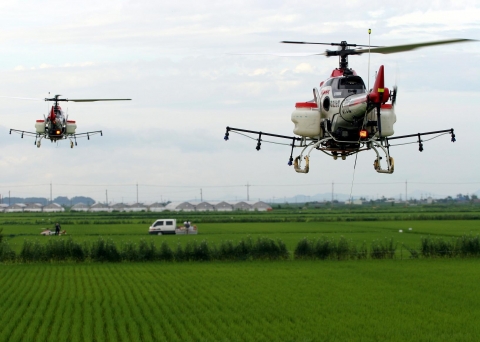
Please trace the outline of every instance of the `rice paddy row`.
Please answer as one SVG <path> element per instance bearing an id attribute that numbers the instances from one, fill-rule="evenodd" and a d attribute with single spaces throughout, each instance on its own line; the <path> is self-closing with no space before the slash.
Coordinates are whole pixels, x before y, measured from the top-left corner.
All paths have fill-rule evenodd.
<path id="1" fill-rule="evenodd" d="M 442 259 L 442 260 L 339 262 L 279 262 L 225 263 L 61 264 L 0 265 L 0 309 L 2 316 L 0 327 L 0 341 L 45 341 L 58 340 L 81 341 L 317 341 L 386 341 L 415 340 L 476 341 L 479 335 L 480 294 L 477 290 L 480 273 L 479 260 Z"/>

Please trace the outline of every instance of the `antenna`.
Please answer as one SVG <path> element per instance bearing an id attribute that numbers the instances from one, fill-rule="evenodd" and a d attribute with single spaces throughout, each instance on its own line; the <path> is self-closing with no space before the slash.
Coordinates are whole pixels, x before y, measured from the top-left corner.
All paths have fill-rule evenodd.
<path id="1" fill-rule="evenodd" d="M 370 89 L 369 85 L 370 77 L 369 79 L 370 67 L 370 42 L 371 30 L 369 27 L 368 32 L 369 41 L 368 44 L 368 68 L 367 77 L 368 75 L 367 82 L 367 91 L 371 90 Z"/>

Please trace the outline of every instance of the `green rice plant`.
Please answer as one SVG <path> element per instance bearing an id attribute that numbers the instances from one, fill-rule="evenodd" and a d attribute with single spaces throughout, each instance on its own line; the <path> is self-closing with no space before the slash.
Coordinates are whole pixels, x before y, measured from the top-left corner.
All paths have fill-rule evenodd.
<path id="1" fill-rule="evenodd" d="M 261 260 L 265 259 L 274 260 L 288 259 L 288 252 L 285 247 L 283 243 L 283 247 L 282 247 L 279 239 L 276 241 L 270 238 L 264 237 L 259 237 L 253 246 L 251 255 L 254 260 Z"/>
<path id="2" fill-rule="evenodd" d="M 332 258 L 335 256 L 336 252 L 336 246 L 334 240 L 329 239 L 325 237 L 316 240 L 314 246 L 314 251 L 313 253 L 314 257 L 322 260 Z"/>
<path id="3" fill-rule="evenodd" d="M 0 243 L 4 242 L 3 241 L 4 236 L 3 235 L 3 228 L 0 228 Z"/>
<path id="4" fill-rule="evenodd" d="M 81 244 L 75 241 L 71 238 L 69 238 L 65 243 L 65 247 L 68 252 L 68 257 L 69 259 L 77 262 L 84 262 L 87 256 L 88 247 L 85 245 L 82 246 Z"/>
<path id="5" fill-rule="evenodd" d="M 93 261 L 104 262 L 108 261 L 109 262 L 116 262 L 121 261 L 121 256 L 113 240 L 111 239 L 104 240 L 103 238 L 99 238 L 97 241 L 93 242 L 90 252 L 90 256 Z"/>
<path id="6" fill-rule="evenodd" d="M 175 250 L 174 255 L 174 260 L 177 261 L 186 261 L 187 259 L 186 253 L 184 251 L 181 244 L 179 243 L 178 243 Z"/>
<path id="7" fill-rule="evenodd" d="M 219 260 L 235 260 L 235 247 L 232 240 L 222 240 L 219 245 L 217 249 L 216 247 L 215 254 L 215 258 Z"/>
<path id="8" fill-rule="evenodd" d="M 314 254 L 314 246 L 311 240 L 310 240 L 305 237 L 303 239 L 299 241 L 299 242 L 295 248 L 294 253 L 294 259 L 308 259 L 313 258 Z"/>
<path id="9" fill-rule="evenodd" d="M 456 241 L 453 239 L 449 241 L 442 238 L 436 237 L 438 238 L 432 238 L 430 236 L 426 237 L 422 237 L 421 240 L 420 254 L 424 257 L 430 258 L 433 257 L 452 257 L 457 255 L 458 248 L 456 248 Z"/>
<path id="10" fill-rule="evenodd" d="M 62 261 L 68 259 L 69 256 L 66 248 L 65 241 L 64 239 L 49 239 L 45 245 L 44 246 L 44 252 L 46 260 L 55 261 Z"/>
<path id="11" fill-rule="evenodd" d="M 358 248 L 355 244 L 351 246 L 350 257 L 352 259 L 362 260 L 367 258 L 368 256 L 368 250 L 367 245 L 365 241 L 363 241 L 363 243 Z"/>
<path id="12" fill-rule="evenodd" d="M 151 239 L 148 243 L 145 239 L 141 239 L 139 242 L 138 247 L 138 257 L 140 261 L 151 261 L 155 260 L 156 252 L 156 248 L 153 241 Z"/>
<path id="13" fill-rule="evenodd" d="M 195 260 L 200 261 L 208 261 L 213 259 L 214 255 L 211 250 L 207 241 L 206 240 L 202 240 L 195 250 Z"/>
<path id="14" fill-rule="evenodd" d="M 136 247 L 136 243 L 135 243 L 131 241 L 123 241 L 121 245 L 120 251 L 121 257 L 122 260 L 129 261 L 135 261 L 139 260 L 139 255 L 138 251 Z"/>
<path id="15" fill-rule="evenodd" d="M 163 241 L 158 252 L 157 257 L 158 260 L 167 261 L 173 261 L 175 256 L 174 253 L 169 246 L 166 241 Z"/>
<path id="16" fill-rule="evenodd" d="M 397 245 L 394 241 L 393 238 L 387 239 L 389 238 L 385 238 L 382 242 L 382 240 L 376 240 L 372 241 L 370 255 L 372 259 L 392 259 L 394 258 Z"/>
<path id="17" fill-rule="evenodd" d="M 10 262 L 15 261 L 16 257 L 16 256 L 15 252 L 11 249 L 10 245 L 5 241 L 1 242 L 0 243 L 0 262 Z"/>
<path id="18" fill-rule="evenodd" d="M 21 261 L 26 262 L 38 262 L 47 260 L 45 253 L 45 249 L 43 244 L 42 244 L 37 240 L 33 241 L 29 240 L 24 240 L 22 248 L 20 252 L 20 257 Z"/>
<path id="19" fill-rule="evenodd" d="M 347 239 L 343 236 L 342 235 L 336 244 L 335 252 L 337 260 L 346 260 L 350 258 L 353 255 L 351 246 Z"/>
<path id="20" fill-rule="evenodd" d="M 254 248 L 253 244 L 253 240 L 251 236 L 246 237 L 248 238 L 242 239 L 239 242 L 235 247 L 235 252 L 234 250 L 235 256 L 235 260 L 245 260 L 249 259 L 252 255 L 253 248 Z"/>
<path id="21" fill-rule="evenodd" d="M 459 242 L 458 244 L 459 254 L 463 257 L 480 256 L 480 236 L 478 235 L 473 236 L 472 234 L 468 235 L 463 235 L 462 237 L 458 238 Z"/>

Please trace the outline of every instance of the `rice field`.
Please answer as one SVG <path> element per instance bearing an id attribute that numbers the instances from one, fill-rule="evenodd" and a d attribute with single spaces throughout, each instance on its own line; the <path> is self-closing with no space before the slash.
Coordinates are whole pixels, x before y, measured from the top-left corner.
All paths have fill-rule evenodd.
<path id="1" fill-rule="evenodd" d="M 477 341 L 480 334 L 480 293 L 477 288 L 480 277 L 480 263 L 477 259 L 461 260 L 443 260 L 434 260 L 315 262 L 305 261 L 230 263 L 179 263 L 63 264 L 0 265 L 0 309 L 2 316 L 0 327 L 0 341 L 50 341 L 54 340 L 85 341 L 396 341 L 404 340 L 427 341 Z"/>
<path id="2" fill-rule="evenodd" d="M 480 334 L 480 293 L 477 288 L 480 278 L 480 258 L 409 259 L 406 249 L 399 249 L 395 260 L 310 261 L 306 260 L 232 262 L 138 262 L 104 263 L 94 262 L 76 263 L 70 262 L 12 263 L 0 264 L 0 341 L 46 341 L 57 340 L 80 341 L 239 341 L 477 341 Z M 148 236 L 149 219 L 138 217 L 120 223 L 96 221 L 88 215 L 83 222 L 66 214 L 51 219 L 60 221 L 74 242 L 95 242 L 102 236 L 118 243 L 145 240 L 159 246 L 165 241 L 172 247 L 195 240 L 206 240 L 213 244 L 228 240 L 238 241 L 247 237 L 281 239 L 291 253 L 301 239 L 336 238 L 343 236 L 356 243 L 392 237 L 400 246 L 419 247 L 422 236 L 447 239 L 465 234 L 479 235 L 480 231 L 478 220 L 408 220 L 407 215 L 400 220 L 389 220 L 260 222 L 236 222 L 206 222 L 199 224 L 199 236 Z M 47 216 L 37 215 L 1 216 L 0 223 L 4 238 L 18 253 L 25 240 L 47 242 L 59 237 L 38 235 Z"/>
<path id="3" fill-rule="evenodd" d="M 480 234 L 480 225 L 478 220 L 420 220 L 414 221 L 402 220 L 400 221 L 371 221 L 335 222 L 279 222 L 271 223 L 267 222 L 239 223 L 206 223 L 198 224 L 199 234 L 190 236 L 156 236 L 148 235 L 149 224 L 141 223 L 117 224 L 62 224 L 62 229 L 67 230 L 67 236 L 79 242 L 87 241 L 92 242 L 102 237 L 111 239 L 118 244 L 128 241 L 137 243 L 142 239 L 154 242 L 158 247 L 165 240 L 172 248 L 178 244 L 184 244 L 188 241 L 195 240 L 200 241 L 205 239 L 210 243 L 216 244 L 226 240 L 232 240 L 236 241 L 250 237 L 268 237 L 274 239 L 281 239 L 291 252 L 302 238 L 317 238 L 323 236 L 339 239 L 342 235 L 357 244 L 365 242 L 368 244 L 377 239 L 393 238 L 399 245 L 399 251 L 403 245 L 412 248 L 420 247 L 420 240 L 422 236 L 434 236 L 448 238 L 465 234 Z M 50 239 L 56 239 L 58 236 L 40 236 L 41 229 L 47 225 L 23 224 L 2 225 L 4 235 L 13 249 L 18 253 L 26 239 L 34 241 L 46 242 Z"/>

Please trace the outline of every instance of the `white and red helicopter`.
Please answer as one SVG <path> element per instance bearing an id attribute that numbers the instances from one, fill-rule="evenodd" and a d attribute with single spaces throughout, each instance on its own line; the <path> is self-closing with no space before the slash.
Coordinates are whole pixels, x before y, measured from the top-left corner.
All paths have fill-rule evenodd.
<path id="1" fill-rule="evenodd" d="M 42 119 L 36 120 L 35 126 L 36 132 L 32 132 L 14 129 L 10 129 L 10 135 L 12 132 L 20 134 L 23 139 L 24 135 L 35 137 L 35 145 L 40 148 L 42 139 L 46 139 L 52 142 L 66 139 L 70 139 L 70 147 L 72 148 L 77 145 L 76 138 L 86 137 L 90 140 L 90 136 L 99 134 L 103 137 L 103 132 L 100 130 L 81 133 L 76 133 L 76 121 L 67 119 L 68 117 L 59 105 L 59 102 L 86 102 L 109 101 L 126 101 L 132 99 L 72 99 L 60 98 L 61 95 L 56 95 L 52 98 L 47 98 L 43 99 L 46 101 L 55 102 L 48 115 Z M 40 100 L 38 99 L 28 99 L 31 100 Z M 24 98 L 16 98 L 19 99 L 26 99 Z"/>
<path id="2" fill-rule="evenodd" d="M 332 156 L 335 160 L 340 157 L 343 161 L 348 156 L 367 150 L 372 150 L 377 154 L 374 163 L 374 168 L 377 172 L 390 174 L 394 172 L 394 160 L 390 155 L 390 140 L 414 137 L 418 138 L 419 152 L 423 151 L 423 145 L 422 136 L 435 134 L 439 135 L 450 134 L 452 143 L 456 140 L 453 128 L 437 131 L 398 136 L 393 136 L 394 132 L 393 126 L 397 119 L 394 110 L 398 87 L 394 86 L 392 91 L 384 87 L 384 65 L 380 66 L 372 90 L 367 90 L 361 77 L 352 69 L 348 67 L 348 56 L 369 53 L 377 53 L 388 54 L 412 50 L 420 47 L 473 41 L 468 39 L 452 39 L 448 40 L 384 47 L 350 44 L 345 41 L 338 43 L 319 43 L 288 41 L 280 42 L 291 44 L 313 44 L 337 46 L 340 48 L 334 51 L 328 50 L 322 53 L 304 54 L 304 56 L 312 55 L 339 56 L 339 67 L 333 70 L 329 78 L 320 83 L 320 89 L 314 88 L 313 93 L 314 99 L 306 102 L 297 102 L 295 111 L 291 114 L 291 119 L 295 126 L 293 132 L 296 136 L 287 136 L 243 129 L 227 127 L 224 139 L 229 141 L 229 132 L 235 132 L 253 134 L 258 134 L 256 150 L 260 150 L 263 136 L 267 136 L 291 140 L 291 154 L 287 165 L 294 165 L 295 172 L 304 173 L 309 173 L 309 160 L 311 152 L 315 149 Z M 301 153 L 293 160 L 293 148 L 302 148 Z M 386 158 L 386 168 L 381 167 L 382 155 Z M 305 159 L 305 166 L 300 165 Z"/>

